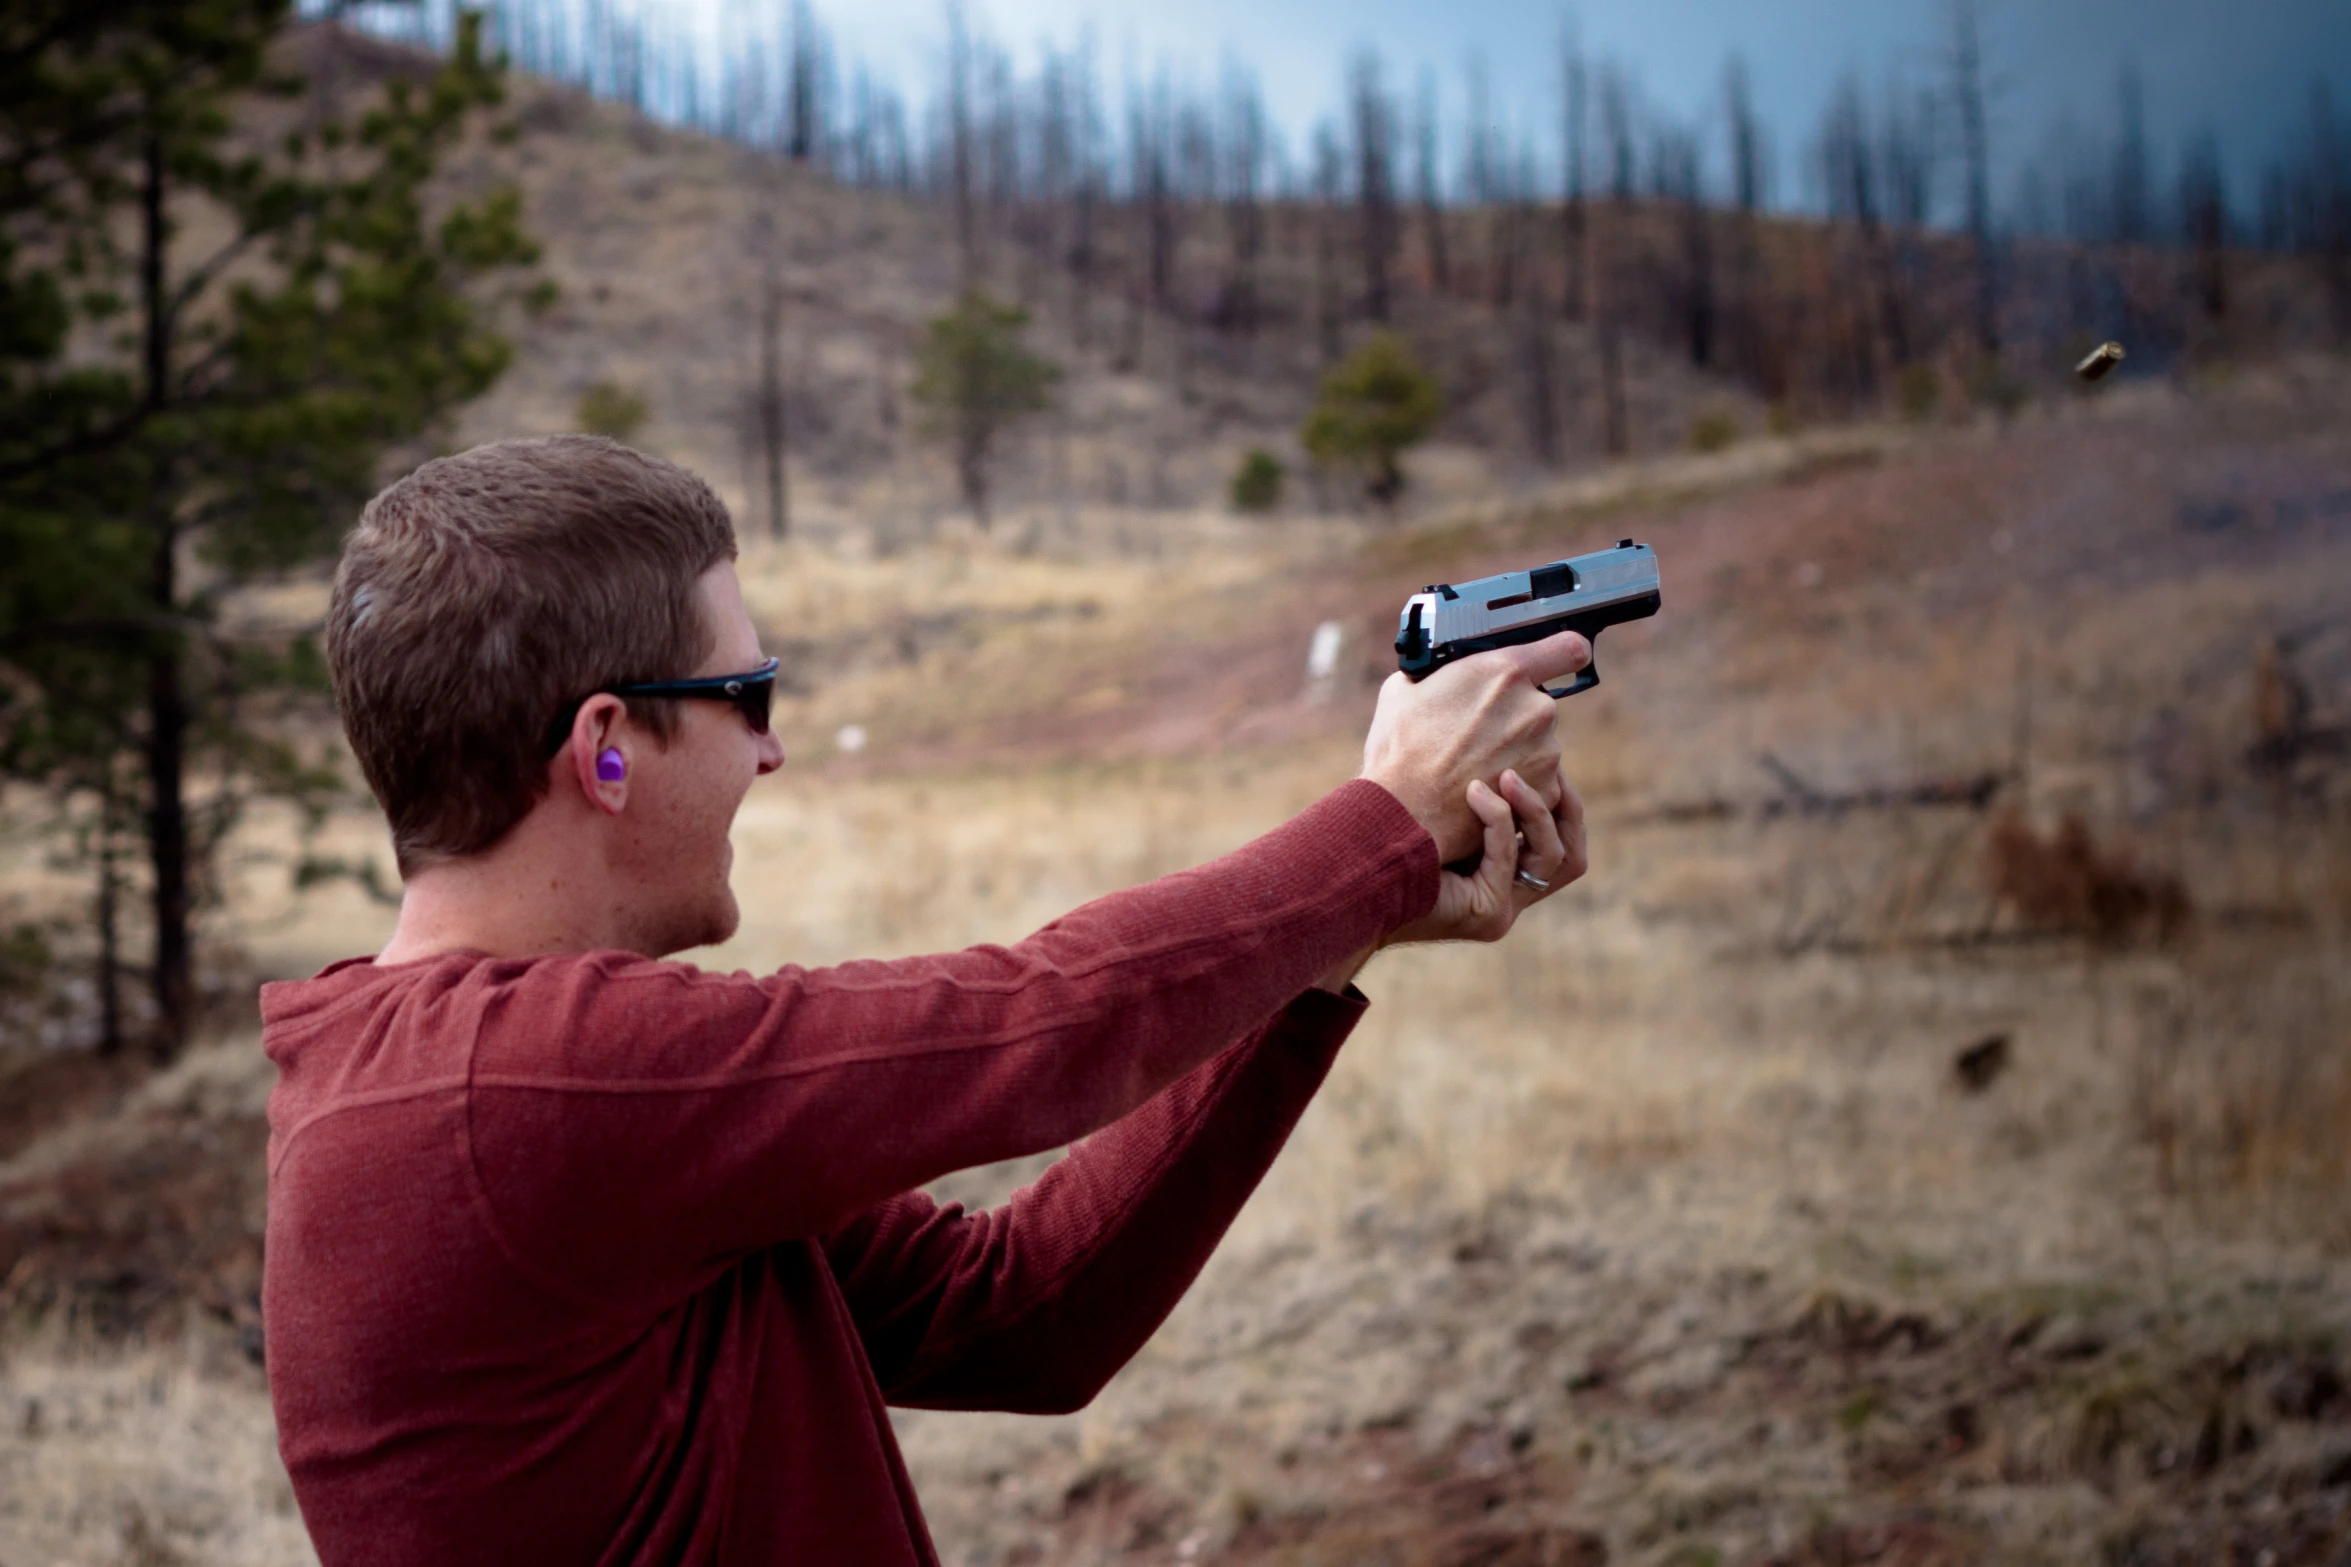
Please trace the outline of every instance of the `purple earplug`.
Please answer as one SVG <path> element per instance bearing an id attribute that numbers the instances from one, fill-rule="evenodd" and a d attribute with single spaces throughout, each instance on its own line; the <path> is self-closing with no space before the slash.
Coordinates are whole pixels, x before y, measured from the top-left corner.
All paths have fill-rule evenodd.
<path id="1" fill-rule="evenodd" d="M 602 782 L 620 782 L 626 778 L 626 765 L 621 753 L 615 748 L 607 748 L 597 755 L 595 767 L 597 779 Z"/>

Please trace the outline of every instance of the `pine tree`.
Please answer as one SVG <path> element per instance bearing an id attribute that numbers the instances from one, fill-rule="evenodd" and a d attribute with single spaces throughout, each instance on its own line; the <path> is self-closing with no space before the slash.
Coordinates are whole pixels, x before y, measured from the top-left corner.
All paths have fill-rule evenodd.
<path id="1" fill-rule="evenodd" d="M 1400 455 L 1431 432 L 1443 412 L 1443 397 L 1437 382 L 1417 362 L 1404 340 L 1393 332 L 1381 332 L 1369 339 L 1323 379 L 1318 398 L 1301 430 L 1301 444 L 1319 465 L 1352 467 L 1362 474 L 1368 496 L 1384 505 L 1392 504 L 1406 485 Z"/>
<path id="2" fill-rule="evenodd" d="M 954 310 L 931 321 L 917 349 L 917 376 L 909 395 L 926 410 L 925 431 L 946 440 L 952 449 L 962 493 L 980 527 L 987 528 L 993 465 L 1004 430 L 1018 418 L 1048 408 L 1059 368 L 1025 349 L 1019 338 L 1028 314 L 978 293 L 968 293 Z"/>
<path id="3" fill-rule="evenodd" d="M 157 1055 L 166 1059 L 186 1041 L 196 1000 L 192 925 L 209 857 L 252 788 L 314 797 L 331 777 L 270 731 L 266 694 L 321 685 L 318 658 L 303 638 L 266 642 L 224 629 L 219 607 L 239 584 L 328 556 L 392 450 L 492 383 L 509 353 L 469 284 L 533 259 L 511 190 L 431 211 L 427 189 L 445 152 L 501 95 L 500 67 L 483 55 L 478 17 L 464 16 L 447 60 L 393 76 L 352 115 L 315 99 L 307 116 L 269 110 L 302 88 L 281 66 L 297 39 L 287 0 L 165 0 L 105 5 L 36 0 L 0 11 L 0 676 L 0 767 L 70 794 L 96 794 L 106 823 L 100 907 L 111 908 L 114 835 L 136 815 L 149 867 Z M 189 776 L 201 764 L 210 776 L 199 801 Z M 321 27 L 306 39 L 332 49 L 339 35 Z M 226 236 L 198 254 L 195 234 Z"/>

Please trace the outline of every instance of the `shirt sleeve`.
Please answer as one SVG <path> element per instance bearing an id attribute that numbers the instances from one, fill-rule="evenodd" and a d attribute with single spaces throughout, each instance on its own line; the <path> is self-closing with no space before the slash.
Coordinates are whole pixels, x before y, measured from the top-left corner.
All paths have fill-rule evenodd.
<path id="1" fill-rule="evenodd" d="M 421 1023 L 473 1030 L 466 1137 L 487 1217 L 517 1261 L 553 1285 L 599 1300 L 658 1305 L 691 1291 L 748 1249 L 831 1233 L 887 1199 L 952 1171 L 1068 1144 L 1116 1120 L 1269 1019 L 1332 965 L 1427 911 L 1436 896 L 1435 843 L 1386 790 L 1358 779 L 1254 843 L 1209 864 L 1091 902 L 1015 945 L 750 978 L 612 954 L 479 964 L 464 983 L 425 1002 L 450 1014 Z"/>
<path id="2" fill-rule="evenodd" d="M 973 1214 L 915 1192 L 890 1199 L 826 1238 L 826 1249 L 883 1390 L 892 1403 L 918 1407 L 1057 1413 L 1083 1407 L 1156 1330 L 1190 1284 L 1279 1151 L 1363 1009 L 1362 1000 L 1309 990 L 1257 1031 L 1073 1150 L 1001 1208 Z"/>

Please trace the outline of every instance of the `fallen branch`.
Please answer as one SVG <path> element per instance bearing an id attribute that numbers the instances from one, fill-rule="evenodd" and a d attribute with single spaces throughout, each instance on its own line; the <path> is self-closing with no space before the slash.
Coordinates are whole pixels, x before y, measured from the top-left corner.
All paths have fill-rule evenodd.
<path id="1" fill-rule="evenodd" d="M 1988 808 L 2007 782 L 2004 773 L 1989 771 L 1922 779 L 1838 792 L 1817 789 L 1773 753 L 1766 751 L 1757 760 L 1782 787 L 1782 793 L 1747 804 L 1719 797 L 1666 803 L 1624 818 L 1634 824 L 1655 822 L 1673 824 L 1726 820 L 1747 814 L 1766 821 L 1790 815 L 1834 818 L 1852 811 L 1960 807 L 1980 812 Z"/>

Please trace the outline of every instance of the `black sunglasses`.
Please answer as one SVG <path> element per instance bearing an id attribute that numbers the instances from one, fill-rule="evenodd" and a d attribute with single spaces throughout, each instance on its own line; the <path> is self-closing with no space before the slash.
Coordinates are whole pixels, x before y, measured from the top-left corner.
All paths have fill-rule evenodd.
<path id="1" fill-rule="evenodd" d="M 740 673 L 666 681 L 611 685 L 596 692 L 622 697 L 701 698 L 732 702 L 755 735 L 768 731 L 773 691 L 781 660 L 772 656 L 754 670 Z M 580 706 L 588 699 L 584 696 L 565 705 L 547 732 L 545 749 L 550 758 L 563 747 Z"/>

